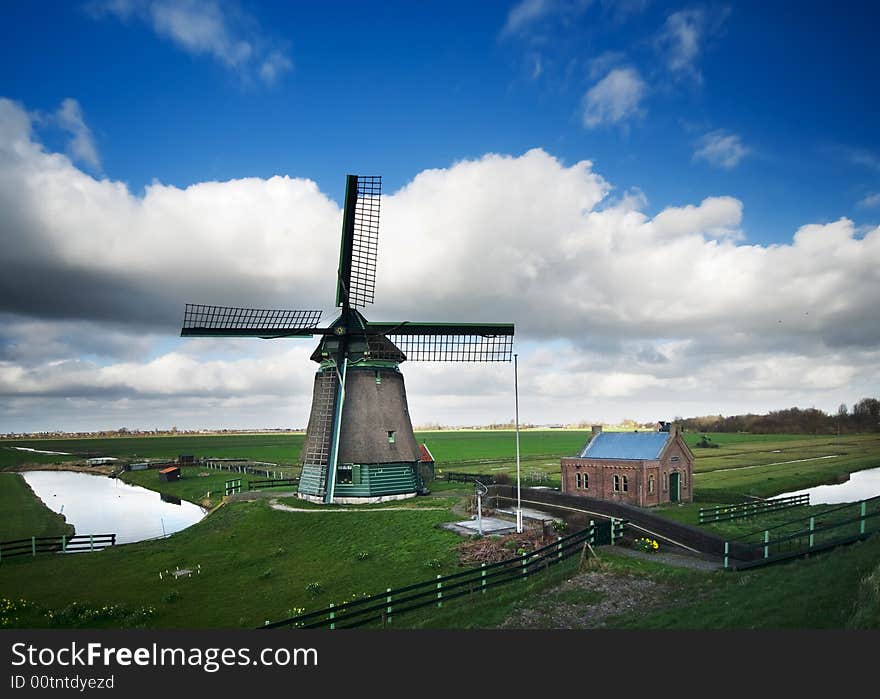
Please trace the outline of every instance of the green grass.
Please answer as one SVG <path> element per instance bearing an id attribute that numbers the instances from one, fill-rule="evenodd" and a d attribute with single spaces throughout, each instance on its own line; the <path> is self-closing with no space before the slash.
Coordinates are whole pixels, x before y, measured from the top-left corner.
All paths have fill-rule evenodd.
<path id="1" fill-rule="evenodd" d="M 194 526 L 163 540 L 123 545 L 97 553 L 9 560 L 0 564 L 0 588 L 8 599 L 24 598 L 28 604 L 16 623 L 30 628 L 51 625 L 44 611 L 61 612 L 75 603 L 94 610 L 106 606 L 131 611 L 140 626 L 160 628 L 249 628 L 293 615 L 299 609 L 314 610 L 355 597 L 457 571 L 454 547 L 461 537 L 436 525 L 454 518 L 448 511 L 415 509 L 395 512 L 329 513 L 288 513 L 271 510 L 265 501 L 225 505 Z M 201 565 L 201 573 L 188 578 L 159 580 L 159 572 Z M 128 615 L 92 618 L 89 623 L 98 627 L 120 625 Z M 146 618 L 134 612 L 144 608 L 156 610 Z M 307 588 L 317 582 L 321 592 L 312 595 Z M 369 554 L 365 560 L 358 558 L 361 552 Z M 428 564 L 439 560 L 439 569 Z"/>
<path id="2" fill-rule="evenodd" d="M 33 536 L 57 536 L 73 534 L 73 527 L 66 523 L 63 516 L 52 511 L 35 495 L 22 476 L 18 474 L 0 473 L 0 541 L 16 540 Z"/>
<path id="3" fill-rule="evenodd" d="M 230 480 L 241 480 L 242 490 L 247 491 L 247 480 L 261 480 L 262 477 L 240 473 L 185 466 L 181 468 L 182 477 L 178 480 L 168 482 L 160 481 L 158 469 L 124 472 L 120 477 L 126 482 L 180 498 L 208 508 L 218 505 L 225 496 L 225 481 Z"/>

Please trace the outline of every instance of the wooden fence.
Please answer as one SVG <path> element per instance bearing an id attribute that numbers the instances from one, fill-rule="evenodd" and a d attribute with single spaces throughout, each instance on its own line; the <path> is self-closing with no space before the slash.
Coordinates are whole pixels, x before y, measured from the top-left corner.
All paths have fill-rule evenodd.
<path id="1" fill-rule="evenodd" d="M 725 543 L 724 568 L 730 570 L 741 570 L 790 559 L 825 550 L 866 538 L 880 531 L 880 495 L 860 502 L 848 503 L 762 530 L 751 532 L 735 542 Z M 733 554 L 732 543 L 737 544 L 738 554 Z"/>
<path id="2" fill-rule="evenodd" d="M 584 554 L 588 544 L 596 543 L 601 525 L 590 522 L 590 526 L 548 545 L 506 560 L 431 579 L 369 596 L 275 622 L 267 622 L 261 629 L 286 627 L 303 628 L 354 628 L 376 623 L 389 624 L 394 616 L 429 607 L 442 608 L 443 604 L 460 597 L 484 593 L 490 588 L 517 580 L 523 580 L 571 557 Z M 611 543 L 622 538 L 625 520 L 610 520 Z"/>
<path id="3" fill-rule="evenodd" d="M 299 478 L 291 478 L 287 479 L 274 479 L 255 481 L 248 481 L 248 490 L 251 491 L 269 488 L 287 486 L 285 487 L 297 486 L 299 482 Z"/>
<path id="4" fill-rule="evenodd" d="M 116 533 L 111 534 L 98 534 L 44 537 L 32 537 L 24 539 L 0 542 L 0 561 L 8 558 L 27 555 L 34 556 L 45 553 L 71 553 L 97 551 L 115 545 Z"/>
<path id="5" fill-rule="evenodd" d="M 810 502 L 810 494 L 804 494 L 780 498 L 752 501 L 728 505 L 722 505 L 710 508 L 700 508 L 699 513 L 699 525 L 721 521 L 729 521 L 752 517 L 804 505 L 808 506 Z"/>

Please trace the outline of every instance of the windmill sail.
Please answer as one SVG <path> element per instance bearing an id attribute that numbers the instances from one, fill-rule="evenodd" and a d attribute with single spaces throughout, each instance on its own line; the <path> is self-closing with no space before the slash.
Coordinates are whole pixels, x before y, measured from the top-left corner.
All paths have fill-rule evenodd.
<path id="1" fill-rule="evenodd" d="M 482 362 L 511 361 L 514 330 L 514 324 L 482 324 L 406 323 L 399 324 L 367 322 L 367 331 L 385 336 L 411 361 Z M 377 359 L 387 359 L 391 357 L 373 356 Z"/>
<path id="2" fill-rule="evenodd" d="M 316 327 L 323 312 L 319 310 L 273 310 L 186 304 L 181 336 L 242 336 L 272 338 L 279 337 L 308 337 L 322 331 Z"/>
<path id="3" fill-rule="evenodd" d="M 349 175 L 347 179 L 345 206 L 340 254 L 336 305 L 360 307 L 373 303 L 374 299 L 381 191 L 381 176 L 359 176 Z"/>

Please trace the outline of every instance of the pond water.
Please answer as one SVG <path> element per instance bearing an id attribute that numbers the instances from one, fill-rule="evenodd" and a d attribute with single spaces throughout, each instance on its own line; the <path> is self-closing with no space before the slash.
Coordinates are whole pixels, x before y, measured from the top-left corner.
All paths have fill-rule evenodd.
<path id="1" fill-rule="evenodd" d="M 125 483 L 119 479 L 84 473 L 61 471 L 29 471 L 21 474 L 34 492 L 50 509 L 61 514 L 74 526 L 76 534 L 94 534 L 117 533 L 116 544 L 129 543 L 162 536 L 182 530 L 201 520 L 206 515 L 206 510 L 192 503 L 167 496 L 163 497 L 157 492 Z"/>
<path id="2" fill-rule="evenodd" d="M 880 495 L 880 468 L 874 468 L 851 473 L 849 480 L 838 484 L 822 485 L 806 489 L 784 493 L 776 497 L 784 497 L 809 493 L 811 497 L 810 501 L 811 505 L 828 504 L 836 504 L 860 501 Z"/>

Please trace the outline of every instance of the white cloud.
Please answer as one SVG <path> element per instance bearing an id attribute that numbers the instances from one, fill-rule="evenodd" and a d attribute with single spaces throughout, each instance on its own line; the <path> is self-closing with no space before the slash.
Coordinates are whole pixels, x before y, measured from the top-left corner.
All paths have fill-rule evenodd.
<path id="1" fill-rule="evenodd" d="M 866 208 L 871 208 L 880 207 L 880 192 L 869 194 L 862 198 L 857 204 L 859 207 Z"/>
<path id="2" fill-rule="evenodd" d="M 230 5 L 222 5 L 214 0 L 95 0 L 87 6 L 93 17 L 111 16 L 125 22 L 137 19 L 146 23 L 162 38 L 168 39 L 192 55 L 207 55 L 243 76 L 255 75 L 269 85 L 275 83 L 281 74 L 292 68 L 292 62 L 284 50 L 260 28 L 256 20 Z"/>
<path id="3" fill-rule="evenodd" d="M 698 83 L 703 82 L 699 61 L 707 40 L 719 32 L 729 13 L 729 8 L 716 7 L 709 10 L 699 7 L 676 11 L 669 15 L 654 40 L 654 44 L 667 69 L 673 76 L 690 78 Z"/>
<path id="4" fill-rule="evenodd" d="M 96 170 L 100 170 L 101 164 L 91 131 L 84 121 L 82 110 L 77 100 L 68 97 L 63 102 L 55 114 L 55 118 L 60 126 L 72 136 L 69 146 L 70 153 L 75 159 L 88 165 Z"/>
<path id="5" fill-rule="evenodd" d="M 721 130 L 717 130 L 706 134 L 698 140 L 696 149 L 693 155 L 693 160 L 702 160 L 713 166 L 729 170 L 734 168 L 752 151 L 742 143 L 740 136 Z"/>
<path id="6" fill-rule="evenodd" d="M 505 23 L 501 31 L 501 36 L 514 35 L 522 36 L 533 32 L 544 22 L 558 21 L 567 22 L 579 16 L 592 4 L 592 0 L 519 0 L 508 12 Z"/>
<path id="7" fill-rule="evenodd" d="M 629 67 L 613 69 L 586 93 L 583 100 L 583 124 L 590 129 L 605 124 L 616 124 L 641 114 L 640 105 L 646 91 L 646 85 L 636 70 Z"/>
<path id="8" fill-rule="evenodd" d="M 383 197 L 375 306 L 365 312 L 373 320 L 509 321 L 517 324 L 523 420 L 561 423 L 580 419 L 653 418 L 810 405 L 828 409 L 880 392 L 880 329 L 879 228 L 859 231 L 849 219 L 802 226 L 788 242 L 768 246 L 740 244 L 743 203 L 724 195 L 647 214 L 645 198 L 637 192 L 612 199 L 612 187 L 586 160 L 566 165 L 539 148 L 517 156 L 493 154 L 416 174 L 406 186 Z M 122 182 L 95 179 L 35 140 L 25 109 L 0 99 L 0 312 L 0 432 L 13 426 L 75 428 L 90 419 L 105 425 L 255 426 L 305 424 L 314 366 L 307 358 L 316 341 L 177 339 L 185 301 L 260 307 L 331 308 L 342 211 L 310 180 L 282 177 L 198 183 L 184 189 L 156 183 L 135 197 Z M 414 421 L 462 424 L 508 419 L 512 416 L 512 366 L 404 364 Z"/>

